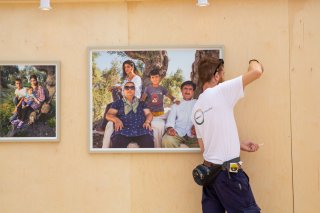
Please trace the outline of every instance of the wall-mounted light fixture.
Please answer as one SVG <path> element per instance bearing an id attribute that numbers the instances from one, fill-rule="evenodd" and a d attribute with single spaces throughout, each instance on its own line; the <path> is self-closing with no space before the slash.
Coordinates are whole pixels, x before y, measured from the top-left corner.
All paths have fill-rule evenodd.
<path id="1" fill-rule="evenodd" d="M 40 5 L 39 9 L 44 10 L 48 10 L 52 9 L 50 5 L 50 0 L 40 0 Z"/>
<path id="2" fill-rule="evenodd" d="M 197 6 L 202 6 L 200 7 L 204 6 L 208 6 L 209 5 L 208 0 L 197 0 Z"/>

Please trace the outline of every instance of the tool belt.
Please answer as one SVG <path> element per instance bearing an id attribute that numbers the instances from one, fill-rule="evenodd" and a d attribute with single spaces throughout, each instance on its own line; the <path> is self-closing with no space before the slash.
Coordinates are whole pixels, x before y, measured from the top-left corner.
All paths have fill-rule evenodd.
<path id="1" fill-rule="evenodd" d="M 225 162 L 221 165 L 212 163 L 204 160 L 203 164 L 199 164 L 192 172 L 193 177 L 195 182 L 199 185 L 204 186 L 206 186 L 213 182 L 220 172 L 223 170 L 230 172 L 237 173 L 241 167 L 240 161 L 240 157 L 236 157 L 238 158 L 235 158 Z"/>
<path id="2" fill-rule="evenodd" d="M 237 173 L 241 169 L 241 164 L 239 163 L 240 161 L 240 157 L 239 157 L 232 159 L 223 163 L 221 166 L 222 168 L 220 169 L 225 170 L 233 173 Z M 214 164 L 205 160 L 204 159 L 204 163 L 203 164 L 208 167 L 214 167 L 218 165 L 216 164 Z"/>

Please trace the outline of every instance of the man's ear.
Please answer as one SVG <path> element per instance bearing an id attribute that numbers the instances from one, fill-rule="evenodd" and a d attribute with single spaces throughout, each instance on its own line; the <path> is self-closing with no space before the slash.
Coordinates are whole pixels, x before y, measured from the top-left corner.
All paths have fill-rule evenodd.
<path id="1" fill-rule="evenodd" d="M 219 81 L 221 77 L 219 73 L 220 72 L 217 72 L 214 74 L 214 78 L 216 83 L 219 82 Z"/>

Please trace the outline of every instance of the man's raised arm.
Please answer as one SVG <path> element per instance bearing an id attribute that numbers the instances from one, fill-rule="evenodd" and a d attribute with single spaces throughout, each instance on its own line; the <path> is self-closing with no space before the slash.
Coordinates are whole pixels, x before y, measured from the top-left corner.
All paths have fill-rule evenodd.
<path id="1" fill-rule="evenodd" d="M 243 84 L 244 89 L 245 87 L 246 86 L 257 79 L 262 75 L 263 71 L 263 67 L 261 63 L 257 60 L 253 59 L 255 60 L 250 60 L 249 63 L 248 72 L 245 73 L 242 78 Z"/>

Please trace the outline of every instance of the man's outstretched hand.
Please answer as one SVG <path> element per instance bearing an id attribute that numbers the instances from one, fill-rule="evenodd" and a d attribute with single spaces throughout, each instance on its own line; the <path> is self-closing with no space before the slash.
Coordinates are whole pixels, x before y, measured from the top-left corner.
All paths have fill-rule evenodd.
<path id="1" fill-rule="evenodd" d="M 253 152 L 257 151 L 259 149 L 259 145 L 249 141 L 245 141 L 240 143 L 240 147 L 242 151 Z"/>

